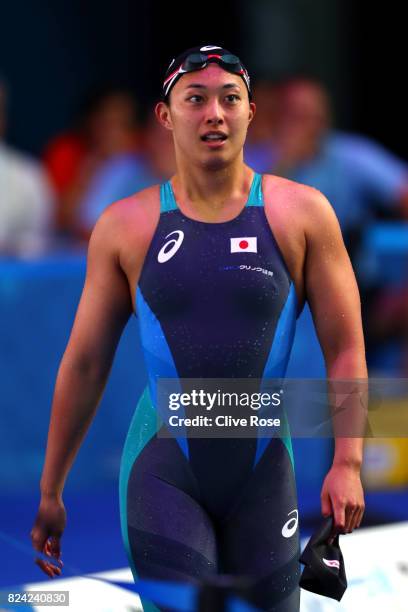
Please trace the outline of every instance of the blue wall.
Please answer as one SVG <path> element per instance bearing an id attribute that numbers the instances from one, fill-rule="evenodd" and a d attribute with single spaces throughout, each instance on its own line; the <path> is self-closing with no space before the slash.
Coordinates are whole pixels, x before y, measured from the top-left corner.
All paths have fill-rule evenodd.
<path id="1" fill-rule="evenodd" d="M 2 389 L 0 419 L 0 480 L 3 490 L 15 490 L 38 489 L 46 442 L 53 390 L 59 364 L 67 342 L 84 281 L 85 263 L 83 258 L 46 260 L 37 263 L 21 262 L 4 262 L 0 264 L 0 313 L 2 324 L 0 347 L 0 380 Z M 139 342 L 135 316 L 131 318 L 122 337 L 108 384 L 100 407 L 68 480 L 68 487 L 91 484 L 96 487 L 116 478 L 119 458 L 128 426 L 146 377 Z"/>

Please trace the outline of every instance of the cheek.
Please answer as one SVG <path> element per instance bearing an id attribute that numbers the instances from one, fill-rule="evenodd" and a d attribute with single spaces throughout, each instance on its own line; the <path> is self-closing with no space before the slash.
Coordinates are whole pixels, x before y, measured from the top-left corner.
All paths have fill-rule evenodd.
<path id="1" fill-rule="evenodd" d="M 230 123 L 231 128 L 235 133 L 240 135 L 245 134 L 248 128 L 249 124 L 249 119 L 248 112 L 240 112 L 237 116 L 232 119 Z"/>
<path id="2" fill-rule="evenodd" d="M 183 117 L 178 117 L 173 121 L 173 125 L 175 137 L 177 141 L 182 141 L 189 138 L 196 134 L 199 128 L 199 121 L 193 117 L 189 116 L 183 115 Z"/>

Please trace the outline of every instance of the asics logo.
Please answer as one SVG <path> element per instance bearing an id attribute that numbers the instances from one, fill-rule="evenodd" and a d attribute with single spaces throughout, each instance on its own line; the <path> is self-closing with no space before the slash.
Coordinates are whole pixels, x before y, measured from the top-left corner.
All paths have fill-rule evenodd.
<path id="1" fill-rule="evenodd" d="M 323 562 L 329 567 L 334 567 L 338 569 L 340 569 L 340 563 L 338 560 L 334 559 L 328 559 L 322 558 Z"/>
<path id="2" fill-rule="evenodd" d="M 294 513 L 295 513 L 295 516 L 294 516 L 287 521 L 284 525 L 281 532 L 283 537 L 288 538 L 292 536 L 296 531 L 298 524 L 298 511 L 299 510 L 295 509 L 288 513 L 288 516 Z"/>
<path id="3" fill-rule="evenodd" d="M 217 46 L 209 45 L 207 45 L 200 48 L 200 51 L 208 51 L 217 49 L 221 49 L 221 47 Z"/>
<path id="4" fill-rule="evenodd" d="M 168 261 L 173 257 L 180 247 L 183 241 L 184 237 L 184 232 L 180 230 L 175 230 L 169 234 L 165 237 L 166 239 L 173 235 L 177 236 L 166 242 L 160 250 L 157 256 L 158 263 L 164 263 Z"/>

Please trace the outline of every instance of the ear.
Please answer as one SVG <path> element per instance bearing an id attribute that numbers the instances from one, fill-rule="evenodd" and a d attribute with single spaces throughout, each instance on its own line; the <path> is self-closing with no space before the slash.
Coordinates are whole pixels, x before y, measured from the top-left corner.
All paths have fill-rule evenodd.
<path id="1" fill-rule="evenodd" d="M 249 105 L 250 108 L 248 118 L 248 124 L 250 124 L 254 117 L 256 113 L 256 106 L 254 102 L 250 102 Z"/>
<path id="2" fill-rule="evenodd" d="M 155 115 L 160 124 L 165 128 L 169 130 L 173 129 L 171 118 L 171 114 L 169 106 L 165 102 L 161 101 L 156 104 L 155 109 Z"/>

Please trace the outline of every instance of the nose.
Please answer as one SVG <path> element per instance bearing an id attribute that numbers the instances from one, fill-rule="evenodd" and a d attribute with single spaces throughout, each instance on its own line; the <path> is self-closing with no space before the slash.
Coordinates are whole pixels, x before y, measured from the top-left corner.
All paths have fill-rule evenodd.
<path id="1" fill-rule="evenodd" d="M 217 98 L 215 97 L 208 100 L 206 107 L 206 124 L 213 124 L 218 125 L 223 123 L 223 117 L 222 108 Z"/>

